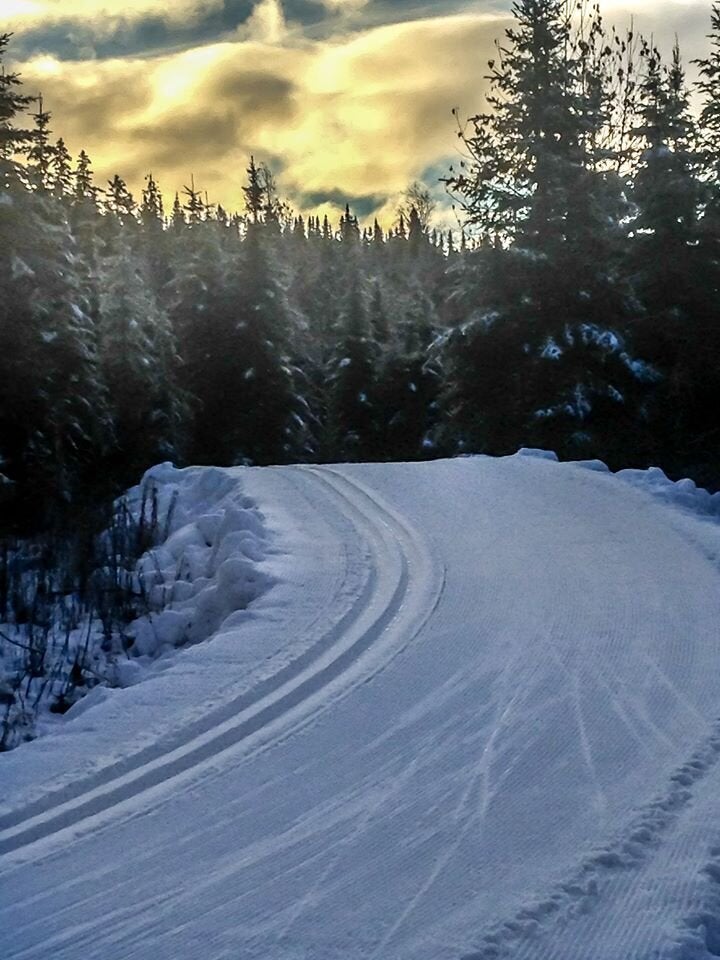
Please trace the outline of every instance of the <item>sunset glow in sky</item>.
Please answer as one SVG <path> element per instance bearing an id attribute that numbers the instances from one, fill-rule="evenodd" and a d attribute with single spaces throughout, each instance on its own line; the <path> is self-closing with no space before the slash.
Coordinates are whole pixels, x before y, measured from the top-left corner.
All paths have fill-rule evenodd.
<path id="1" fill-rule="evenodd" d="M 249 153 L 269 163 L 297 211 L 336 212 L 348 199 L 362 218 L 378 215 L 388 223 L 398 195 L 411 180 L 422 179 L 434 186 L 458 153 L 453 107 L 464 117 L 482 108 L 487 57 L 508 23 L 509 0 L 129 0 L 0 0 L 0 31 L 15 31 L 9 52 L 30 93 L 41 91 L 53 116 L 53 135 L 63 136 L 72 152 L 89 151 L 100 184 L 118 171 L 138 193 L 148 170 L 159 180 L 168 198 L 194 175 L 196 183 L 229 209 L 240 207 L 240 190 Z M 624 25 L 633 14 L 638 29 L 667 49 L 677 32 L 687 61 L 703 53 L 710 20 L 708 0 L 620 0 L 603 5 L 608 16 Z"/>

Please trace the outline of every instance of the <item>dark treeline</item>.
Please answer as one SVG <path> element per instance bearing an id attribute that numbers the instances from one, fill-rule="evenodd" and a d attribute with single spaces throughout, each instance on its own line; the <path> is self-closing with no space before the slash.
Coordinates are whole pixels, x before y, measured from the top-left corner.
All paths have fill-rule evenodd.
<path id="1" fill-rule="evenodd" d="M 251 159 L 244 181 L 245 210 L 231 215 L 190 184 L 167 210 L 157 182 L 149 175 L 141 198 L 134 198 L 120 177 L 100 188 L 85 152 L 74 163 L 61 139 L 55 142 L 42 100 L 26 96 L 17 76 L 0 72 L 0 464 L 6 524 L 89 492 L 113 493 L 157 460 L 222 464 L 306 461 L 418 459 L 461 452 L 509 453 L 523 445 L 549 446 L 565 458 L 602 457 L 615 466 L 659 464 L 672 476 L 688 474 L 708 486 L 720 486 L 720 6 L 713 10 L 708 58 L 700 63 L 694 107 L 677 48 L 667 62 L 643 38 L 607 29 L 598 10 L 554 0 L 517 0 L 515 22 L 490 62 L 489 112 L 474 117 L 458 133 L 465 158 L 446 178 L 472 240 L 432 230 L 427 193 L 410 189 L 394 230 L 362 227 L 348 208 L 339 225 L 295 215 L 279 200 L 271 173 Z"/>

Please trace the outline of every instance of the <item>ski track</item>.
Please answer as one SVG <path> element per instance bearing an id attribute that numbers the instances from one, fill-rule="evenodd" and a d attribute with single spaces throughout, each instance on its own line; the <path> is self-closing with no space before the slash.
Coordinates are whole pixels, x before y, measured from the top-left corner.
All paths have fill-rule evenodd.
<path id="1" fill-rule="evenodd" d="M 546 956 L 547 945 L 542 937 L 558 935 L 555 926 L 562 928 L 577 914 L 603 909 L 602 898 L 608 886 L 624 879 L 627 872 L 639 867 L 649 858 L 654 856 L 666 832 L 671 829 L 683 810 L 693 802 L 693 790 L 712 771 L 720 757 L 720 718 L 713 725 L 710 733 L 685 762 L 672 773 L 664 793 L 654 798 L 639 814 L 622 834 L 604 848 L 596 851 L 582 861 L 575 872 L 545 891 L 511 918 L 487 933 L 480 948 L 464 954 L 462 960 L 496 960 L 510 956 L 519 960 Z M 712 880 L 720 885 L 720 846 L 713 851 L 718 860 L 707 865 L 704 870 Z M 709 912 L 687 921 L 689 926 L 712 923 Z M 720 932 L 720 913 L 713 926 Z M 582 944 L 571 945 L 571 949 L 582 950 Z M 720 886 L 715 895 L 720 906 Z M 554 929 L 542 931 L 541 927 L 551 925 Z"/>
<path id="2" fill-rule="evenodd" d="M 315 644 L 273 677 L 215 710 L 210 717 L 103 772 L 0 817 L 0 954 L 4 960 L 67 960 L 80 954 L 93 960 L 446 960 L 707 960 L 720 954 L 720 581 L 709 532 L 614 478 L 544 461 L 481 460 L 434 464 L 282 468 L 296 490 L 349 520 L 356 543 L 348 545 L 347 574 L 321 602 L 325 627 Z"/>
<path id="3" fill-rule="evenodd" d="M 294 468 L 299 476 L 310 476 L 324 484 L 353 520 L 358 536 L 370 542 L 372 555 L 370 574 L 362 592 L 316 645 L 269 680 L 213 714 L 211 721 L 185 729 L 181 743 L 160 753 L 153 749 L 134 756 L 117 768 L 61 792 L 60 797 L 48 796 L 38 803 L 0 818 L 0 855 L 12 853 L 86 822 L 122 805 L 125 815 L 149 789 L 169 786 L 178 777 L 214 760 L 223 752 L 263 731 L 266 726 L 275 728 L 298 707 L 303 707 L 343 674 L 358 666 L 358 660 L 373 647 L 386 647 L 368 673 L 359 672 L 364 682 L 397 652 L 398 637 L 403 648 L 434 609 L 442 588 L 442 572 L 438 575 L 420 538 L 360 485 L 327 468 Z M 377 643 L 386 631 L 392 635 L 392 643 Z M 379 569 L 383 573 L 384 587 L 378 585 Z"/>

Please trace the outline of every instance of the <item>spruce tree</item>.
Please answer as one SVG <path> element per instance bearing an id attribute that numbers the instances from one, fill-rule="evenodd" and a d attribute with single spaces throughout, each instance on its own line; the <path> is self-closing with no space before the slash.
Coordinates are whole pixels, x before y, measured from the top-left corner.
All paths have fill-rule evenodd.
<path id="1" fill-rule="evenodd" d="M 529 441 L 550 446 L 567 455 L 588 455 L 614 434 L 622 432 L 629 443 L 633 367 L 623 340 L 633 302 L 619 266 L 622 258 L 622 225 L 628 209 L 601 134 L 607 118 L 603 71 L 585 58 L 572 33 L 568 10 L 562 0 L 518 0 L 514 7 L 517 22 L 491 66 L 490 112 L 473 117 L 471 135 L 465 140 L 471 157 L 465 168 L 447 180 L 464 206 L 468 224 L 479 230 L 487 242 L 475 258 L 484 284 L 453 335 L 447 339 L 449 378 L 444 407 L 460 444 L 501 454 Z"/>
<path id="2" fill-rule="evenodd" d="M 101 293 L 99 306 L 98 337 L 101 368 L 110 401 L 114 432 L 113 453 L 108 466 L 130 482 L 153 463 L 166 459 L 177 460 L 184 446 L 181 423 L 185 416 L 184 399 L 176 382 L 178 360 L 175 342 L 168 318 L 158 303 L 145 266 L 131 247 L 127 230 L 118 228 L 105 247 L 101 265 Z"/>
<path id="3" fill-rule="evenodd" d="M 6 72 L 3 63 L 6 49 L 10 40 L 10 35 L 0 33 L 0 191 L 7 191 L 18 174 L 17 158 L 33 141 L 33 134 L 28 128 L 16 126 L 16 118 L 24 112 L 36 99 L 20 91 L 20 79 L 18 74 Z"/>
<path id="4" fill-rule="evenodd" d="M 57 197 L 68 198 L 72 196 L 73 190 L 73 182 L 72 159 L 63 139 L 59 138 L 54 146 L 51 161 L 51 175 L 52 189 Z"/>
<path id="5" fill-rule="evenodd" d="M 13 476 L 21 477 L 24 490 L 44 491 L 51 497 L 71 497 L 98 451 L 102 450 L 108 438 L 109 424 L 105 392 L 97 358 L 95 333 L 82 283 L 81 257 L 61 202 L 48 194 L 41 197 L 28 191 L 8 212 L 0 205 L 0 234 L 6 234 L 2 245 L 11 267 L 3 276 L 6 289 L 2 298 L 0 379 L 2 386 L 3 434 L 12 446 Z"/>
<path id="6" fill-rule="evenodd" d="M 332 407 L 331 422 L 337 457 L 354 461 L 372 458 L 376 442 L 378 412 L 375 407 L 375 394 L 377 351 L 372 340 L 359 275 L 352 273 L 342 307 L 339 325 L 341 331 L 336 354 L 330 365 L 329 378 L 332 384 Z"/>
<path id="7" fill-rule="evenodd" d="M 385 460 L 416 460 L 427 456 L 434 448 L 433 436 L 437 413 L 438 369 L 431 350 L 438 329 L 438 320 L 434 305 L 417 281 L 408 298 L 398 335 L 385 351 L 379 366 L 376 394 L 379 409 L 378 422 L 378 455 Z"/>
<path id="8" fill-rule="evenodd" d="M 4 462 L 4 469 L 26 502 L 40 493 L 48 505 L 60 497 L 71 497 L 95 450 L 100 449 L 107 435 L 108 421 L 94 343 L 92 327 L 81 285 L 78 250 L 62 202 L 41 188 L 48 171 L 45 139 L 13 126 L 16 115 L 32 101 L 18 92 L 19 77 L 0 72 L 0 281 L 0 457 Z M 29 147 L 33 169 L 28 178 L 36 189 L 25 189 L 17 152 Z M 41 132 L 47 129 L 45 112 L 41 109 Z M 6 48 L 7 36 L 0 39 L 0 53 Z"/>
<path id="9" fill-rule="evenodd" d="M 711 13 L 710 51 L 708 57 L 694 61 L 699 70 L 698 90 L 702 97 L 702 104 L 699 122 L 703 150 L 704 170 L 706 176 L 713 188 L 712 200 L 715 205 L 718 201 L 717 194 L 720 189 L 720 3 L 713 3 Z"/>
<path id="10" fill-rule="evenodd" d="M 288 462 L 296 442 L 295 431 L 304 432 L 293 386 L 293 380 L 288 353 L 288 338 L 291 320 L 284 291 L 277 278 L 277 271 L 271 259 L 271 247 L 264 234 L 264 227 L 254 223 L 249 226 L 239 262 L 227 283 L 227 294 L 235 310 L 233 330 L 236 339 L 235 368 L 237 405 L 232 435 L 235 445 L 234 460 L 258 463 Z"/>
<path id="11" fill-rule="evenodd" d="M 247 183 L 242 187 L 245 200 L 245 204 L 248 215 L 251 221 L 256 224 L 261 222 L 264 211 L 266 207 L 266 195 L 260 170 L 255 163 L 254 156 L 251 156 L 249 165 L 247 169 Z"/>
<path id="12" fill-rule="evenodd" d="M 44 102 L 41 94 L 37 99 L 37 110 L 33 116 L 35 127 L 32 145 L 27 153 L 28 167 L 33 185 L 36 189 L 49 190 L 52 185 L 52 172 L 54 157 L 54 148 L 50 142 L 50 131 L 49 126 L 52 115 L 44 109 Z"/>
<path id="13" fill-rule="evenodd" d="M 701 448 L 710 448 L 717 429 L 710 411 L 720 399 L 720 377 L 715 360 L 708 361 L 720 348 L 720 333 L 716 319 L 716 305 L 720 284 L 719 266 L 712 242 L 705 241 L 713 236 L 712 172 L 704 185 L 699 178 L 703 156 L 697 149 L 698 139 L 677 44 L 669 67 L 664 69 L 657 51 L 647 45 L 644 51 L 644 73 L 640 87 L 638 135 L 644 149 L 635 175 L 633 196 L 637 206 L 632 253 L 636 288 L 646 311 L 635 332 L 637 346 L 661 375 L 654 385 L 648 403 L 652 441 L 651 457 L 662 456 L 673 472 L 691 468 L 702 480 Z M 710 202 L 708 219 L 699 220 L 704 195 Z"/>

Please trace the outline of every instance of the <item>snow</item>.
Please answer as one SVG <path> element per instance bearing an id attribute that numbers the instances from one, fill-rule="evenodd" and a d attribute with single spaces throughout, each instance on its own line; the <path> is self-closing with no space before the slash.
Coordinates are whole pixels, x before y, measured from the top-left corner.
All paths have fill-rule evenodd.
<path id="1" fill-rule="evenodd" d="M 519 449 L 515 456 L 520 457 L 540 459 L 557 462 L 558 458 L 557 454 L 553 451 L 534 448 L 526 448 L 524 447 Z"/>
<path id="2" fill-rule="evenodd" d="M 199 643 L 224 630 L 229 618 L 234 618 L 230 626 L 237 622 L 236 613 L 245 610 L 272 586 L 272 577 L 258 567 L 266 553 L 266 536 L 261 515 L 252 499 L 241 496 L 239 483 L 219 469 L 177 471 L 169 464 L 149 472 L 131 496 L 131 501 L 139 502 L 143 490 L 152 485 L 160 491 L 160 515 L 172 514 L 172 523 L 165 542 L 142 558 L 137 575 L 159 613 L 141 618 L 130 627 L 133 638 L 132 655 L 152 658 L 188 643 Z"/>
<path id="3" fill-rule="evenodd" d="M 0 758 L 0 953 L 6 960 L 239 958 L 246 960 L 485 960 L 502 957 L 530 960 L 687 960 L 717 956 L 720 933 L 720 736 L 718 681 L 720 527 L 716 499 L 687 480 L 673 483 L 658 470 L 609 472 L 598 460 L 563 465 L 548 451 L 524 450 L 510 458 L 469 457 L 426 463 L 181 472 L 159 468 L 166 496 L 176 505 L 155 586 L 167 589 L 180 563 L 189 586 L 172 610 L 196 612 L 207 594 L 208 618 L 198 617 L 200 642 L 144 667 L 134 659 L 124 689 L 99 691 L 71 710 L 62 729 Z M 248 609 L 235 591 L 252 569 L 269 579 Z"/>
<path id="4" fill-rule="evenodd" d="M 703 488 L 698 488 L 692 480 L 687 478 L 674 482 L 668 478 L 660 468 L 654 467 L 647 470 L 635 470 L 629 469 L 618 471 L 617 476 L 626 482 L 646 491 L 661 500 L 697 513 L 716 517 L 720 516 L 720 493 L 711 494 Z"/>
<path id="5" fill-rule="evenodd" d="M 85 616 L 70 632 L 59 626 L 49 636 L 45 675 L 24 679 L 25 697 L 11 710 L 18 728 L 15 738 L 43 735 L 86 712 L 88 705 L 106 699 L 106 693 L 93 688 L 90 701 L 85 685 L 72 692 L 77 701 L 64 716 L 51 710 L 66 686 L 68 672 L 76 657 L 80 657 L 96 683 L 123 688 L 136 684 L 157 667 L 157 660 L 191 644 L 201 643 L 241 622 L 243 613 L 272 586 L 273 577 L 262 568 L 269 546 L 263 518 L 252 499 L 244 495 L 240 482 L 220 470 L 204 469 L 177 470 L 169 463 L 149 470 L 138 486 L 129 491 L 125 501 L 129 514 L 149 525 L 154 518 L 164 541 L 140 558 L 132 582 L 133 591 L 150 611 L 137 618 L 108 646 L 100 617 Z M 20 644 L 27 644 L 22 625 L 1 624 L 3 637 Z M 0 668 L 12 669 L 20 648 L 11 645 L 0 659 Z M 36 700 L 37 705 L 28 716 L 28 703 Z M 113 554 L 109 532 L 107 557 Z"/>

